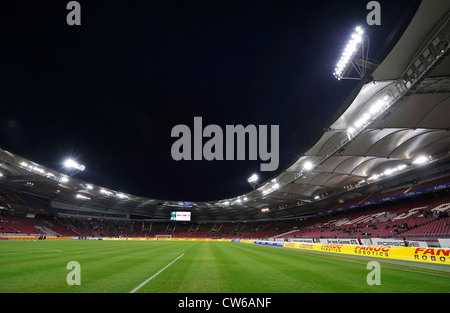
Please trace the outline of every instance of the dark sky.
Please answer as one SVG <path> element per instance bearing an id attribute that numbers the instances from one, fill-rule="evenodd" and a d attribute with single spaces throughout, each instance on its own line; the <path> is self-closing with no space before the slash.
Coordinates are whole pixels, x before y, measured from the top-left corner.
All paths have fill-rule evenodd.
<path id="1" fill-rule="evenodd" d="M 337 81 L 332 74 L 336 63 L 354 27 L 361 25 L 370 33 L 372 58 L 376 54 L 412 0 L 381 1 L 381 26 L 366 25 L 367 1 L 147 1 L 81 1 L 81 26 L 70 26 L 66 24 L 67 1 L 18 1 L 14 4 L 2 4 L 0 19 L 0 109 L 0 147 L 48 167 L 62 171 L 62 161 L 69 155 L 86 166 L 86 170 L 75 177 L 101 186 L 132 194 L 170 200 L 215 200 L 237 196 L 252 190 L 246 179 L 259 170 L 261 161 L 173 161 L 170 148 L 176 139 L 171 137 L 172 127 L 184 123 L 193 129 L 194 116 L 202 116 L 204 126 L 215 123 L 225 129 L 225 125 L 280 125 L 280 165 L 277 171 L 260 173 L 264 180 L 274 177 L 300 157 L 320 136 L 357 82 L 353 81 Z"/>

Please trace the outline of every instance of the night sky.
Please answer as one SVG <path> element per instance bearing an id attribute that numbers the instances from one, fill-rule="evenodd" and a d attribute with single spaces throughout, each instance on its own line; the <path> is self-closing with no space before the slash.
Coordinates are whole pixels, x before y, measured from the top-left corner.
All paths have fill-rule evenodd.
<path id="1" fill-rule="evenodd" d="M 412 0 L 380 1 L 382 26 L 367 26 L 367 1 L 81 1 L 81 26 L 70 26 L 66 23 L 67 1 L 18 1 L 14 4 L 2 4 L 0 16 L 0 109 L 0 147 L 48 167 L 62 171 L 62 161 L 70 155 L 87 169 L 74 177 L 122 192 L 159 199 L 195 201 L 224 199 L 240 195 L 252 190 L 246 179 L 254 173 L 259 173 L 263 181 L 275 177 L 302 155 L 318 139 L 346 98 L 359 82 L 353 81 L 338 81 L 331 75 L 352 30 L 358 25 L 363 26 L 371 37 L 371 57 L 374 58 Z M 177 138 L 171 138 L 172 127 L 184 123 L 193 129 L 194 115 L 203 117 L 203 125 L 216 124 L 225 129 L 225 125 L 280 125 L 280 164 L 276 172 L 259 172 L 260 161 L 174 161 L 171 156 L 171 147 Z"/>

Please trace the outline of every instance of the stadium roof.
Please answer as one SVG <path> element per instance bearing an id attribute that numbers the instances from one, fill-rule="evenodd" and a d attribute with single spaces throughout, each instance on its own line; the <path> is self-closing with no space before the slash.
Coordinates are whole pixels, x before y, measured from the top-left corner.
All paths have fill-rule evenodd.
<path id="1" fill-rule="evenodd" d="M 432 164 L 448 164 L 450 141 L 450 61 L 448 57 L 450 45 L 450 3 L 446 0 L 422 2 L 409 25 L 397 43 L 381 64 L 374 70 L 370 79 L 366 79 L 359 85 L 356 97 L 344 105 L 343 113 L 324 132 L 321 138 L 302 156 L 278 176 L 258 186 L 251 192 L 234 198 L 203 202 L 168 201 L 127 194 L 93 185 L 40 165 L 4 150 L 0 150 L 0 181 L 3 186 L 49 199 L 54 207 L 76 211 L 88 211 L 122 215 L 139 215 L 153 219 L 168 220 L 171 210 L 191 210 L 195 221 L 248 221 L 274 219 L 296 218 L 314 214 L 346 201 L 360 197 L 379 190 L 381 184 L 393 179 L 416 177 L 423 167 Z"/>

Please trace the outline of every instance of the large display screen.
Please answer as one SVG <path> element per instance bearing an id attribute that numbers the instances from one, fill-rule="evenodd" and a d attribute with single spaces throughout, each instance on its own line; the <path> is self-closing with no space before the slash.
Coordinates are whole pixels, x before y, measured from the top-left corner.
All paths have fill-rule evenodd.
<path id="1" fill-rule="evenodd" d="M 171 212 L 170 220 L 173 221 L 190 221 L 191 219 L 191 212 L 183 211 L 175 211 Z"/>

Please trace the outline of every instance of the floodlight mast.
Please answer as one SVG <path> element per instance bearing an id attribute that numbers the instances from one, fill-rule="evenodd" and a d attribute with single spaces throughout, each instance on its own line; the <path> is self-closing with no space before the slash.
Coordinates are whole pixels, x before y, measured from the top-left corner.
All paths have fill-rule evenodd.
<path id="1" fill-rule="evenodd" d="M 369 51 L 370 41 L 368 36 L 364 32 L 363 27 L 357 26 L 351 36 L 351 38 L 348 42 L 336 66 L 333 74 L 338 80 L 345 79 L 361 80 L 367 76 L 367 70 L 375 70 L 378 65 L 370 61 L 369 60 Z"/>

